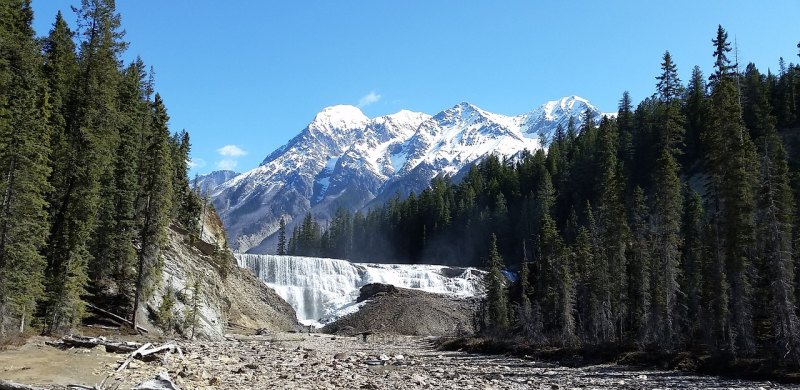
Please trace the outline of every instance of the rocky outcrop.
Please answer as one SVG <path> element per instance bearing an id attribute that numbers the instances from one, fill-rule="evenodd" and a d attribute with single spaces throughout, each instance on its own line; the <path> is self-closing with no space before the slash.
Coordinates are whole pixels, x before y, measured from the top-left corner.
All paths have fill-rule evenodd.
<path id="1" fill-rule="evenodd" d="M 147 316 L 152 322 L 150 329 L 157 323 L 169 333 L 174 332 L 188 337 L 192 331 L 192 318 L 197 318 L 194 327 L 195 337 L 213 340 L 222 339 L 227 327 L 263 328 L 275 331 L 293 330 L 298 326 L 294 309 L 271 289 L 253 275 L 250 271 L 239 268 L 225 244 L 225 233 L 217 215 L 211 212 L 204 219 L 201 237 L 191 235 L 179 227 L 173 226 L 168 230 L 167 241 L 162 251 L 163 266 L 161 282 L 157 284 L 146 305 Z"/>
<path id="2" fill-rule="evenodd" d="M 359 292 L 360 293 L 357 299 L 359 303 L 368 299 L 389 294 L 394 294 L 400 292 L 395 286 L 388 284 L 376 283 L 373 283 L 362 286 Z"/>
<path id="3" fill-rule="evenodd" d="M 359 302 L 365 301 L 364 306 L 358 311 L 343 317 L 325 326 L 322 331 L 328 333 L 350 335 L 365 333 L 382 333 L 425 336 L 449 336 L 474 334 L 475 330 L 476 311 L 479 306 L 479 298 L 460 298 L 442 294 L 436 294 L 415 290 L 397 288 L 391 285 L 374 283 L 363 286 L 360 291 Z"/>

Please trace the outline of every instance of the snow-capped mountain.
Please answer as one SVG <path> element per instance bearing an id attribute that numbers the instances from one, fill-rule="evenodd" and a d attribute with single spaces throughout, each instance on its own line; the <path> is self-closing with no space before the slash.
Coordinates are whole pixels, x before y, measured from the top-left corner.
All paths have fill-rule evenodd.
<path id="1" fill-rule="evenodd" d="M 590 110 L 599 118 L 601 112 L 580 97 L 571 96 L 547 103 L 525 114 L 513 116 L 490 113 L 468 103 L 460 103 L 433 116 L 404 110 L 392 115 L 368 118 L 356 107 L 343 105 L 328 107 L 319 112 L 308 126 L 285 145 L 272 152 L 260 165 L 223 183 L 212 190 L 212 196 L 229 234 L 229 243 L 236 252 L 271 253 L 275 250 L 275 237 L 280 218 L 284 218 L 290 227 L 310 211 L 317 219 L 326 219 L 341 207 L 356 211 L 397 192 L 404 195 L 425 189 L 433 177 L 442 174 L 454 176 L 472 164 L 491 154 L 511 156 L 525 149 L 532 151 L 547 146 L 557 126 L 562 125 L 565 129 L 570 116 L 578 120 L 583 111 Z"/>
<path id="2" fill-rule="evenodd" d="M 211 193 L 216 187 L 225 182 L 238 175 L 240 173 L 229 170 L 218 170 L 204 175 L 200 175 L 194 178 L 192 182 L 192 186 L 198 189 L 201 194 Z"/>

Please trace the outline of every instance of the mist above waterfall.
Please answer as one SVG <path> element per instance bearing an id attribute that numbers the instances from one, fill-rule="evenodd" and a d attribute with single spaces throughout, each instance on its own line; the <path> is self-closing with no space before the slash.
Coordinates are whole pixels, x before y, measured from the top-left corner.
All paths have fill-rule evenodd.
<path id="1" fill-rule="evenodd" d="M 370 283 L 386 283 L 394 286 L 462 297 L 476 296 L 483 294 L 483 271 L 479 269 L 429 265 L 354 263 L 344 260 L 291 256 L 244 254 L 236 254 L 235 256 L 240 267 L 249 269 L 290 304 L 296 310 L 299 320 L 305 324 L 324 324 L 358 309 L 363 303 L 355 304 L 361 287 Z"/>

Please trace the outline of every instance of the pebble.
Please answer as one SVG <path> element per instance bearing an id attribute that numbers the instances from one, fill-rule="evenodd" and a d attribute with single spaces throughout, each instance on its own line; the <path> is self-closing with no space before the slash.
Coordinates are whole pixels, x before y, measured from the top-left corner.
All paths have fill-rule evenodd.
<path id="1" fill-rule="evenodd" d="M 675 372 L 616 370 L 610 365 L 566 368 L 530 360 L 499 356 L 473 355 L 461 352 L 443 353 L 435 350 L 422 338 L 394 336 L 365 343 L 355 338 L 340 337 L 336 338 L 279 333 L 242 339 L 235 343 L 228 341 L 187 344 L 185 350 L 199 351 L 188 354 L 182 361 L 175 356 L 170 373 L 180 388 L 194 389 L 217 388 L 258 389 L 266 388 L 287 389 L 408 389 L 431 388 L 496 389 L 591 389 L 640 388 L 642 381 L 647 381 L 647 388 L 772 388 L 768 382 L 751 382 L 702 376 L 689 376 Z M 120 388 L 130 388 L 154 376 L 164 368 L 155 362 L 147 363 L 135 362 L 141 367 L 126 372 L 114 385 Z M 117 366 L 102 368 L 107 373 L 112 373 Z M 264 337 L 274 338 L 265 343 Z"/>

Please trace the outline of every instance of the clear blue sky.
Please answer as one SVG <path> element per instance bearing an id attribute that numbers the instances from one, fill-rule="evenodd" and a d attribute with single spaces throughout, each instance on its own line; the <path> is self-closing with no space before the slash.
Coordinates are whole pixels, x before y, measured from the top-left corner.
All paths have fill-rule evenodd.
<path id="1" fill-rule="evenodd" d="M 614 111 L 623 90 L 629 90 L 635 103 L 652 94 L 663 51 L 670 51 L 685 82 L 695 64 L 708 73 L 713 62 L 711 41 L 720 23 L 738 40 L 740 63 L 754 62 L 763 70 L 776 70 L 779 56 L 796 63 L 800 33 L 800 0 L 742 1 L 722 0 L 624 1 L 348 1 L 309 1 L 117 0 L 129 46 L 126 61 L 138 55 L 155 68 L 157 87 L 168 107 L 173 130 L 187 129 L 191 133 L 194 160 L 206 164 L 191 171 L 205 173 L 227 164 L 240 171 L 254 168 L 266 155 L 298 133 L 322 107 L 337 104 L 354 104 L 372 93 L 375 99 L 365 99 L 362 110 L 371 117 L 407 109 L 434 114 L 464 100 L 495 113 L 520 114 L 550 99 L 573 94 L 583 96 L 604 111 Z M 68 6 L 80 4 L 78 0 L 33 0 L 36 30 L 41 36 L 48 32 L 59 8 L 74 27 L 74 15 Z"/>

